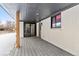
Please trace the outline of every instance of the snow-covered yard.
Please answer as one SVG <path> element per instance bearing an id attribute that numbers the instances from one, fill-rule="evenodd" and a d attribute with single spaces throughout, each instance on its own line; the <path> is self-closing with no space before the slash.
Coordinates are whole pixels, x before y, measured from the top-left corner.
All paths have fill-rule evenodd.
<path id="1" fill-rule="evenodd" d="M 0 56 L 5 56 L 9 54 L 11 49 L 15 46 L 15 44 L 16 34 L 14 33 L 8 33 L 4 34 L 0 34 Z"/>

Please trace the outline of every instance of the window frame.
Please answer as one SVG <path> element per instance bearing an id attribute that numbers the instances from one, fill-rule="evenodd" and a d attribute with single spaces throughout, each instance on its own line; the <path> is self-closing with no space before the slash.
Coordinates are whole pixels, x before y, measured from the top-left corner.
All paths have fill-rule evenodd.
<path id="1" fill-rule="evenodd" d="M 55 16 L 51 16 L 51 28 L 57 28 L 61 28 L 61 13 L 56 14 Z M 59 23 L 60 21 L 60 26 L 58 27 L 55 25 L 59 22 L 57 22 L 56 18 L 59 14 L 60 15 L 60 19 Z M 53 27 L 53 23 L 55 26 Z M 52 21 L 54 20 L 54 22 Z M 54 19 L 54 18 L 55 18 L 55 19 Z"/>

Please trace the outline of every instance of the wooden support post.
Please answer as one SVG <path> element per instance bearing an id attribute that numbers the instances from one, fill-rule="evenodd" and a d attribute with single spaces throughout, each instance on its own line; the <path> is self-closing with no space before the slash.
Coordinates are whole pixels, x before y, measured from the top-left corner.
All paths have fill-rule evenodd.
<path id="1" fill-rule="evenodd" d="M 20 11 L 17 11 L 16 14 L 16 48 L 20 48 L 20 31 L 19 28 L 20 30 L 19 26 L 20 28 L 19 24 L 20 16 Z"/>

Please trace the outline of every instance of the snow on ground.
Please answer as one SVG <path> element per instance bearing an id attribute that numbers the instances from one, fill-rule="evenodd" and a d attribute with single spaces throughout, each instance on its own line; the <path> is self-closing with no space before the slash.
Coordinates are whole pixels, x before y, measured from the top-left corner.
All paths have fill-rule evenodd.
<path id="1" fill-rule="evenodd" d="M 14 33 L 7 33 L 5 34 L 1 34 L 0 37 L 0 56 L 5 56 L 9 54 L 11 49 L 13 48 L 15 44 L 16 34 Z"/>

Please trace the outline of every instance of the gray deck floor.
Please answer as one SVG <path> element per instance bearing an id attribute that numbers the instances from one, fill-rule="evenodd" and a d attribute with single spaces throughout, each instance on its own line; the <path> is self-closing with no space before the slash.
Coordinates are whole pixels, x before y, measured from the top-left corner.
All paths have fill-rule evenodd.
<path id="1" fill-rule="evenodd" d="M 67 52 L 62 50 L 63 49 L 58 48 L 55 46 L 41 39 L 34 37 L 29 37 L 27 38 L 22 38 L 21 41 L 21 47 L 19 49 L 15 48 L 11 50 L 9 55 L 12 56 L 73 56 Z"/>

